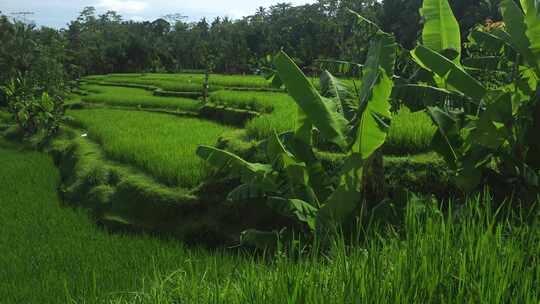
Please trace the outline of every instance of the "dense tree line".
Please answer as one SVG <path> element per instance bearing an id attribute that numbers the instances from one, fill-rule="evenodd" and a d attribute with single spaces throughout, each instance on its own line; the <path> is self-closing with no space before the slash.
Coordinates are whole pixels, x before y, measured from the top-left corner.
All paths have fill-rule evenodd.
<path id="1" fill-rule="evenodd" d="M 43 87 L 60 80 L 91 74 L 152 71 L 159 72 L 176 72 L 188 69 L 205 69 L 210 67 L 217 72 L 232 73 L 246 73 L 256 71 L 263 57 L 282 49 L 291 54 L 302 66 L 310 66 L 318 59 L 340 59 L 362 62 L 371 32 L 366 24 L 360 24 L 348 9 L 356 11 L 380 24 L 384 30 L 394 33 L 403 47 L 412 48 L 416 42 L 422 24 L 419 12 L 422 0 L 319 0 L 313 4 L 298 6 L 282 3 L 266 8 L 260 8 L 252 15 L 236 20 L 228 18 L 217 18 L 211 21 L 203 19 L 197 22 L 187 22 L 180 17 L 174 15 L 151 22 L 126 21 L 116 12 L 111 11 L 98 15 L 93 7 L 85 7 L 76 20 L 71 21 L 65 29 L 57 30 L 44 27 L 40 28 L 11 20 L 3 15 L 0 20 L 0 53 L 1 83 L 14 76 L 15 71 L 24 74 L 47 73 L 47 78 L 42 75 L 33 75 L 43 81 L 39 85 Z M 498 0 L 452 0 L 452 5 L 464 33 L 475 24 L 487 19 L 499 19 Z"/>

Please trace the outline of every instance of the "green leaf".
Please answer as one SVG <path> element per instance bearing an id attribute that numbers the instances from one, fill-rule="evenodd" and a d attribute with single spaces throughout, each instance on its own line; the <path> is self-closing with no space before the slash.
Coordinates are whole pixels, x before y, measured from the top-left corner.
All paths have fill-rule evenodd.
<path id="1" fill-rule="evenodd" d="M 325 234 L 337 225 L 341 225 L 354 214 L 362 200 L 362 188 L 363 168 L 365 161 L 361 155 L 357 153 L 352 153 L 347 158 L 343 167 L 338 188 L 333 193 L 328 200 L 328 202 L 321 207 L 317 215 L 316 227 L 318 233 Z"/>
<path id="2" fill-rule="evenodd" d="M 255 200 L 264 198 L 266 195 L 266 191 L 256 184 L 242 184 L 230 192 L 227 196 L 227 201 L 232 202 L 230 203 L 242 202 L 250 200 Z"/>
<path id="3" fill-rule="evenodd" d="M 267 143 L 266 150 L 267 157 L 270 163 L 273 164 L 277 161 L 280 160 L 281 155 L 288 155 L 292 157 L 292 156 L 286 149 L 278 135 L 276 131 L 274 130 L 271 137 L 269 138 Z"/>
<path id="4" fill-rule="evenodd" d="M 269 197 L 267 200 L 267 206 L 284 216 L 294 219 L 307 224 L 310 229 L 313 230 L 315 229 L 315 221 L 318 210 L 314 207 L 308 203 L 301 200 L 295 199 L 287 199 L 279 197 Z"/>
<path id="5" fill-rule="evenodd" d="M 512 98 L 512 94 L 508 92 L 493 92 L 494 97 L 492 99 L 487 105 L 487 109 L 480 115 L 486 117 L 489 121 L 502 124 L 510 125 L 513 121 Z"/>
<path id="6" fill-rule="evenodd" d="M 425 110 L 427 106 L 442 106 L 444 102 L 450 100 L 460 102 L 465 100 L 464 96 L 458 93 L 435 87 L 426 85 L 402 85 L 400 86 L 394 86 L 392 93 L 393 98 L 399 99 L 413 112 Z"/>
<path id="7" fill-rule="evenodd" d="M 480 31 L 472 31 L 469 37 L 469 41 L 477 44 L 481 48 L 486 51 L 498 54 L 502 52 L 504 45 L 513 46 L 506 41 L 501 38 L 496 36 L 491 33 Z"/>
<path id="8" fill-rule="evenodd" d="M 537 75 L 540 75 L 539 65 L 535 56 L 531 50 L 531 42 L 527 36 L 527 25 L 525 21 L 525 16 L 523 12 L 513 0 L 503 0 L 501 3 L 501 10 L 506 27 L 514 45 L 526 62 L 537 71 Z M 529 34 L 535 35 L 533 32 Z"/>
<path id="9" fill-rule="evenodd" d="M 366 81 L 366 79 L 373 78 L 370 74 L 378 73 L 381 67 L 384 71 L 391 79 L 394 75 L 395 64 L 396 60 L 397 44 L 393 36 L 384 32 L 380 32 L 371 42 L 364 67 L 364 74 L 362 82 Z"/>
<path id="10" fill-rule="evenodd" d="M 383 32 L 377 24 L 370 20 L 358 13 L 350 9 L 348 9 L 349 13 L 350 13 L 357 17 L 358 21 L 361 23 L 366 23 L 377 30 L 379 32 Z"/>
<path id="11" fill-rule="evenodd" d="M 322 96 L 334 99 L 338 108 L 338 112 L 344 113 L 344 104 L 347 99 L 351 98 L 351 93 L 348 87 L 341 81 L 332 75 L 329 71 L 325 70 L 321 75 L 320 80 L 320 88 Z"/>
<path id="12" fill-rule="evenodd" d="M 347 122 L 343 115 L 338 112 L 334 103 L 330 100 L 321 96 L 310 82 L 298 67 L 286 53 L 280 52 L 275 58 L 274 63 L 281 79 L 284 83 L 289 93 L 309 120 L 320 132 L 323 137 L 344 149 L 347 144 L 345 134 L 347 127 Z"/>
<path id="13" fill-rule="evenodd" d="M 478 187 L 481 182 L 482 178 L 482 171 L 477 166 L 479 161 L 474 154 L 471 156 L 465 157 L 462 161 L 460 168 L 456 171 L 457 175 L 454 177 L 454 181 L 459 188 L 466 192 L 470 192 L 474 190 Z"/>
<path id="14" fill-rule="evenodd" d="M 434 51 L 419 44 L 411 53 L 415 61 L 422 67 L 434 73 L 443 79 L 455 89 L 469 97 L 479 101 L 484 97 L 488 90 L 477 80 L 470 75 L 461 67 Z"/>
<path id="15" fill-rule="evenodd" d="M 343 114 L 348 121 L 352 121 L 357 110 L 357 108 L 353 105 L 357 102 L 356 98 L 356 94 L 352 93 L 352 89 L 342 81 L 334 76 L 329 72 L 325 70 L 322 74 L 320 78 L 320 87 L 321 93 L 324 97 L 331 98 L 335 102 L 339 112 Z"/>
<path id="16" fill-rule="evenodd" d="M 423 45 L 441 54 L 447 54 L 448 56 L 445 56 L 459 65 L 461 50 L 461 37 L 460 28 L 458 23 L 447 0 L 424 0 L 423 6 L 420 10 L 420 14 L 424 19 L 424 28 L 422 34 Z"/>
<path id="17" fill-rule="evenodd" d="M 535 0 L 521 0 L 522 6 L 526 12 L 525 17 L 525 22 L 527 26 L 527 29 L 525 33 L 529 40 L 530 44 L 530 49 L 536 60 L 536 67 L 540 67 L 540 11 L 540 3 Z M 540 73 L 538 76 L 540 77 Z"/>
<path id="18" fill-rule="evenodd" d="M 311 177 L 306 164 L 300 161 L 293 155 L 286 150 L 284 145 L 275 131 L 272 137 L 268 140 L 267 151 L 268 157 L 275 169 L 286 174 L 287 178 L 285 187 L 287 187 L 288 194 L 296 198 L 301 199 L 315 206 L 319 206 L 319 201 L 317 196 L 311 185 Z M 314 178 L 314 182 L 318 182 L 318 178 Z M 318 187 L 321 186 L 317 184 L 314 186 Z"/>
<path id="19" fill-rule="evenodd" d="M 244 160 L 235 154 L 209 146 L 199 146 L 197 149 L 196 154 L 212 166 L 220 170 L 227 172 L 232 176 L 239 177 L 246 183 L 252 183 L 256 180 L 263 184 L 271 190 L 275 189 L 275 183 L 272 175 L 273 169 L 271 165 L 256 163 L 251 163 Z"/>
<path id="20" fill-rule="evenodd" d="M 428 107 L 427 112 L 438 127 L 438 131 L 434 136 L 432 144 L 436 151 L 443 156 L 448 164 L 455 168 L 459 160 L 458 149 L 461 146 L 460 139 L 458 120 L 449 113 L 438 107 Z"/>
<path id="21" fill-rule="evenodd" d="M 387 134 L 389 127 L 387 123 L 392 117 L 390 110 L 391 106 L 389 100 L 391 96 L 393 82 L 381 68 L 375 79 L 376 83 L 371 85 L 371 98 L 365 104 L 365 108 L 361 116 L 352 150 L 353 152 L 358 153 L 365 159 L 369 158 L 375 151 L 383 145 L 386 140 Z"/>
<path id="22" fill-rule="evenodd" d="M 463 59 L 463 65 L 468 69 L 480 70 L 493 71 L 500 71 L 500 66 L 501 58 L 496 56 L 484 56 L 482 57 L 471 57 Z"/>
<path id="23" fill-rule="evenodd" d="M 391 120 L 392 116 L 390 112 L 391 106 L 389 102 L 392 93 L 394 66 L 395 65 L 397 44 L 392 36 L 381 32 L 371 44 L 366 61 L 360 94 L 360 101 L 358 113 L 359 121 L 355 131 L 356 132 L 352 148 L 352 153 L 360 153 L 364 159 L 369 158 L 371 154 L 384 144 L 389 126 L 387 122 Z"/>

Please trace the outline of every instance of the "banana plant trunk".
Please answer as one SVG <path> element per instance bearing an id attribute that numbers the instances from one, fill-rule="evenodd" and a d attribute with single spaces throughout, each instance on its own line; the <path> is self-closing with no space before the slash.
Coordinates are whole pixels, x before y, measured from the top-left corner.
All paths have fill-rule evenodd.
<path id="1" fill-rule="evenodd" d="M 374 202 L 379 202 L 385 199 L 386 195 L 385 179 L 384 168 L 383 155 L 382 148 L 375 151 L 365 167 L 363 181 L 364 185 L 363 186 L 365 198 L 369 201 Z"/>

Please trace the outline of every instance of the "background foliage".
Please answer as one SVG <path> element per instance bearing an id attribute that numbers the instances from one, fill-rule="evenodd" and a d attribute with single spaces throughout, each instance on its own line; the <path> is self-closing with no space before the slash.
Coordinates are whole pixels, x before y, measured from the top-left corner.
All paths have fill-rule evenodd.
<path id="1" fill-rule="evenodd" d="M 53 63 L 61 63 L 69 76 L 76 77 L 81 75 L 126 72 L 158 71 L 177 72 L 185 70 L 205 69 L 211 61 L 216 72 L 235 73 L 256 71 L 262 58 L 283 48 L 302 67 L 313 65 L 317 59 L 337 58 L 357 62 L 364 62 L 370 33 L 365 24 L 359 24 L 355 17 L 348 13 L 349 8 L 379 24 L 384 31 L 394 34 L 402 45 L 408 49 L 414 47 L 422 25 L 419 10 L 422 0 L 386 0 L 382 1 L 368 0 L 319 0 L 313 4 L 296 7 L 285 3 L 279 3 L 268 8 L 261 7 L 252 15 L 236 20 L 225 17 L 212 20 L 201 19 L 197 22 L 187 22 L 179 16 L 141 22 L 127 21 L 115 12 L 110 11 L 98 16 L 94 7 L 84 7 L 77 19 L 71 21 L 65 29 L 56 29 L 31 27 L 26 29 L 31 39 L 25 38 L 21 41 L 33 41 L 37 46 L 18 48 L 19 52 L 12 53 L 15 42 L 13 31 L 17 26 L 5 16 L 0 19 L 0 37 L 4 43 L 0 47 L 0 68 L 5 71 L 6 65 L 20 64 L 20 60 L 11 60 L 7 54 L 35 59 L 32 55 L 38 50 L 48 54 L 37 58 L 51 62 L 40 62 L 41 65 Z M 471 27 L 488 19 L 500 20 L 498 9 L 498 0 L 454 0 L 450 2 L 465 37 Z M 0 83 L 10 74 L 4 72 L 0 77 Z"/>

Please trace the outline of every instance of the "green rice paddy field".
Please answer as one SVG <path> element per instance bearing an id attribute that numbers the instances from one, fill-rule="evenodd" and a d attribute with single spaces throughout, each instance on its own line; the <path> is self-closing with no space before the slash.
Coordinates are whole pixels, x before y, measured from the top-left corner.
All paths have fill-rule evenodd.
<path id="1" fill-rule="evenodd" d="M 117 106 L 151 108 L 159 108 L 182 111 L 197 111 L 201 104 L 195 100 L 191 99 L 175 97 L 163 97 L 153 96 L 151 92 L 143 89 L 106 86 L 89 85 L 84 88 L 91 93 L 90 95 L 81 97 L 82 101 L 90 103 Z"/>
<path id="2" fill-rule="evenodd" d="M 0 235 L 0 303 L 367 303 L 537 303 L 540 299 L 540 260 L 540 217 L 536 216 L 533 226 L 507 222 L 495 223 L 492 212 L 479 209 L 485 203 L 473 199 L 465 211 L 466 216 L 458 223 L 441 215 L 437 209 L 420 213 L 410 209 L 406 216 L 406 234 L 372 226 L 372 237 L 357 247 L 347 248 L 337 242 L 327 255 L 279 256 L 267 259 L 231 250 L 208 251 L 185 246 L 175 241 L 159 240 L 151 236 L 111 234 L 96 227 L 85 212 L 63 207 L 57 193 L 59 176 L 50 158 L 42 153 L 24 151 L 2 142 L 0 148 L 0 195 L 2 231 Z"/>
<path id="3" fill-rule="evenodd" d="M 234 129 L 214 122 L 199 119 L 144 112 L 106 109 L 90 109 L 69 112 L 81 125 L 91 138 L 101 144 L 104 150 L 112 159 L 133 164 L 145 170 L 150 174 L 166 184 L 188 187 L 194 187 L 199 183 L 204 175 L 203 161 L 194 154 L 198 145 L 212 145 L 216 143 L 219 136 L 223 133 Z"/>
<path id="4" fill-rule="evenodd" d="M 58 193 L 63 182 L 51 156 L 30 150 L 0 138 L 0 303 L 322 303 L 540 303 L 540 214 L 523 210 L 508 212 L 490 210 L 490 197 L 470 198 L 460 210 L 441 210 L 438 203 L 411 198 L 399 227 L 373 223 L 364 226 L 364 233 L 350 244 L 338 238 L 323 255 L 292 246 L 289 252 L 258 254 L 238 248 L 204 249 L 186 245 L 179 241 L 142 234 L 112 233 L 97 225 L 88 211 L 67 206 Z M 245 131 L 243 140 L 256 141 L 264 139 L 275 130 L 286 131 L 293 127 L 296 110 L 293 100 L 283 92 L 265 91 L 269 86 L 262 77 L 213 75 L 210 82 L 217 88 L 208 96 L 211 104 L 257 112 L 261 114 L 239 128 L 195 116 L 203 104 L 200 100 L 172 97 L 156 97 L 151 91 L 138 88 L 98 85 L 96 81 L 130 85 L 151 85 L 166 90 L 187 92 L 200 89 L 203 74 L 118 74 L 89 77 L 92 83 L 81 86 L 86 95 L 76 96 L 71 101 L 82 105 L 67 112 L 73 120 L 65 128 L 74 128 L 76 136 L 95 142 L 109 159 L 138 169 L 165 186 L 193 189 L 206 178 L 207 170 L 195 153 L 197 145 L 215 145 L 220 137 Z M 404 107 L 396 112 L 384 152 L 405 158 L 429 151 L 435 128 L 425 113 L 413 113 Z M 166 114 L 146 110 L 166 110 Z M 0 121 L 8 117 L 0 111 Z M 230 88 L 248 88 L 240 91 Z"/>

